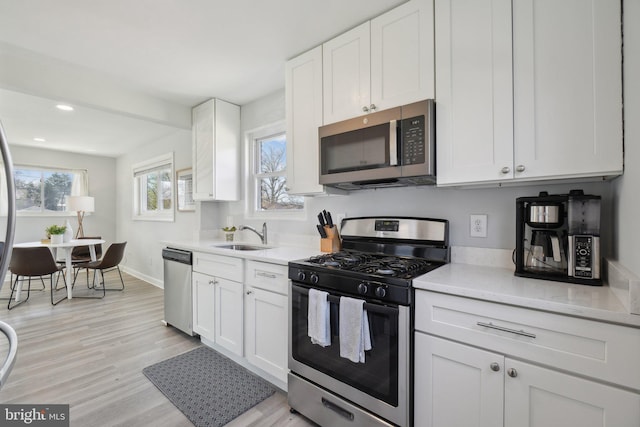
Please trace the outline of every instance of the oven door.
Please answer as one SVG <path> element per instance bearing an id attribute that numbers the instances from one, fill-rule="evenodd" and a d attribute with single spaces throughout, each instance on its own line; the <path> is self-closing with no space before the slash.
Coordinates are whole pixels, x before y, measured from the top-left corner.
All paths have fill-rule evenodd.
<path id="1" fill-rule="evenodd" d="M 339 355 L 338 319 L 339 315 L 339 293 L 332 292 L 330 296 L 331 334 L 331 345 L 326 347 L 312 344 L 308 335 L 307 317 L 308 309 L 308 288 L 292 282 L 290 297 L 289 367 L 292 372 L 396 424 L 406 425 L 409 418 L 410 358 L 410 312 L 409 307 L 366 302 L 364 306 L 368 315 L 372 345 L 372 349 L 366 352 L 365 363 L 354 363 Z"/>

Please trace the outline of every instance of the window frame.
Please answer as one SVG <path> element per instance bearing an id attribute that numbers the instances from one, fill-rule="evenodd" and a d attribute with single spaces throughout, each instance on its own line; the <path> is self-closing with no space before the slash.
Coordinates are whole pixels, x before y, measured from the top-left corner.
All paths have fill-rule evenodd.
<path id="1" fill-rule="evenodd" d="M 278 218 L 289 219 L 304 219 L 306 216 L 306 198 L 302 196 L 303 201 L 303 205 L 301 209 L 288 209 L 260 210 L 260 199 L 259 180 L 271 176 L 284 176 L 286 180 L 288 177 L 287 168 L 289 167 L 290 155 L 287 150 L 287 164 L 282 172 L 272 173 L 258 174 L 259 168 L 258 162 L 260 157 L 258 151 L 258 141 L 284 133 L 286 139 L 286 121 L 279 121 L 274 123 L 250 130 L 245 132 L 246 162 L 246 192 L 247 196 L 245 206 L 245 213 L 247 217 L 259 219 L 274 219 Z M 287 149 L 289 145 L 285 145 Z"/>
<path id="2" fill-rule="evenodd" d="M 174 152 L 164 154 L 132 165 L 132 186 L 133 190 L 132 213 L 132 219 L 135 221 L 152 221 L 173 222 L 175 219 L 175 209 L 176 211 Z M 170 193 L 171 208 L 149 211 L 141 209 L 143 204 L 142 198 L 144 193 L 142 189 L 143 178 L 146 183 L 146 178 L 150 173 L 159 171 L 166 168 L 170 169 L 168 171 L 169 183 L 168 187 Z"/>
<path id="3" fill-rule="evenodd" d="M 42 173 L 63 173 L 80 174 L 82 183 L 79 188 L 74 189 L 73 185 L 69 195 L 77 196 L 89 196 L 89 174 L 87 169 L 81 168 L 69 168 L 18 163 L 14 165 L 14 180 L 15 182 L 17 170 L 24 170 L 39 171 Z M 16 210 L 17 217 L 74 217 L 77 213 L 66 210 L 66 198 L 68 195 L 65 195 L 65 209 L 58 211 L 45 211 L 43 202 L 40 211 L 32 211 Z M 2 216 L 6 216 L 6 204 L 3 202 L 2 212 Z M 44 196 L 44 189 L 41 188 L 41 195 Z M 3 183 L 2 187 L 7 187 Z M 3 196 L 3 201 L 7 198 Z"/>

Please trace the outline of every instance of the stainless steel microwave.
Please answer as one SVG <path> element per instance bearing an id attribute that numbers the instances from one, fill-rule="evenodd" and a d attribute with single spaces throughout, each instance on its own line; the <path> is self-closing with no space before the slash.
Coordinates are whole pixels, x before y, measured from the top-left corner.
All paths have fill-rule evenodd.
<path id="1" fill-rule="evenodd" d="M 350 190 L 368 188 L 398 186 L 431 184 L 435 183 L 435 112 L 434 101 L 430 99 L 319 127 L 320 161 L 320 184 Z"/>

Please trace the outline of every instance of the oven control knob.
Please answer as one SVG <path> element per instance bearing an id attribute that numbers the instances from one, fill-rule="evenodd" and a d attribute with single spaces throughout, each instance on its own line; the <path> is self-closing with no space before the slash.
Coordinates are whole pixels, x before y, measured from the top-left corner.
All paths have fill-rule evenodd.
<path id="1" fill-rule="evenodd" d="M 380 298 L 384 298 L 386 296 L 387 292 L 384 286 L 379 286 L 375 289 L 375 293 L 376 297 Z"/>
<path id="2" fill-rule="evenodd" d="M 364 282 L 360 282 L 362 283 L 358 284 L 357 290 L 359 294 L 364 295 L 366 295 L 368 291 L 368 285 Z"/>
<path id="3" fill-rule="evenodd" d="M 319 276 L 317 274 L 313 273 L 310 276 L 310 280 L 312 284 L 317 284 L 319 281 Z"/>
<path id="4" fill-rule="evenodd" d="M 297 276 L 299 281 L 304 281 L 306 279 L 306 275 L 305 272 L 301 271 L 299 271 Z"/>

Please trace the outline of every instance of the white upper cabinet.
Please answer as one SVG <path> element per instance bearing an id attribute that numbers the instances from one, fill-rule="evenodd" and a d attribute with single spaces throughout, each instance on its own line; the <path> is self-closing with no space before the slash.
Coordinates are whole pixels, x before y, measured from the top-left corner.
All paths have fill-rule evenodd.
<path id="1" fill-rule="evenodd" d="M 324 123 L 326 124 L 350 118 L 376 110 L 380 110 L 433 97 L 434 93 L 433 10 L 433 0 L 412 0 L 323 44 L 323 83 Z"/>
<path id="2" fill-rule="evenodd" d="M 622 133 L 621 2 L 616 0 L 514 0 L 513 5 L 514 80 L 514 113 L 516 178 L 557 177 L 621 174 L 623 166 Z"/>
<path id="3" fill-rule="evenodd" d="M 194 200 L 238 200 L 240 195 L 240 107 L 217 99 L 212 99 L 193 108 L 192 115 L 193 195 Z"/>
<path id="4" fill-rule="evenodd" d="M 318 127 L 322 126 L 322 46 L 318 46 L 312 50 L 290 60 L 285 64 L 286 110 L 287 134 L 287 190 L 289 194 L 306 195 L 323 193 L 323 187 L 319 182 L 319 156 Z"/>
<path id="5" fill-rule="evenodd" d="M 370 25 L 371 41 L 371 102 L 378 110 L 382 110 L 426 99 L 434 99 L 434 31 L 433 0 L 412 0 L 372 20 Z"/>
<path id="6" fill-rule="evenodd" d="M 435 0 L 437 141 L 438 185 L 447 185 L 609 176 L 623 173 L 620 2 L 613 0 L 574 1 L 530 0 Z"/>
<path id="7" fill-rule="evenodd" d="M 324 110 L 324 123 L 330 123 L 354 117 L 368 111 L 370 104 L 370 22 L 365 23 L 323 44 L 323 78 Z"/>
<path id="8" fill-rule="evenodd" d="M 439 185 L 498 180 L 504 177 L 502 168 L 512 169 L 513 155 L 513 125 L 511 0 L 435 0 L 436 66 L 436 101 L 437 181 Z"/>

